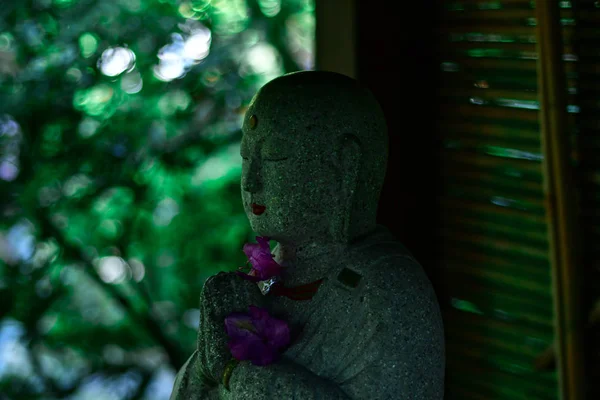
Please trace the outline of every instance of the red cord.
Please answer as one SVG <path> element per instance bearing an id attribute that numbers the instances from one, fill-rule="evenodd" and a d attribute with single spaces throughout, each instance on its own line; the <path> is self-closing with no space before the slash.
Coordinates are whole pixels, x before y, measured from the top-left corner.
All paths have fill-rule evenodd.
<path id="1" fill-rule="evenodd" d="M 320 279 L 320 280 L 307 284 L 295 287 L 286 287 L 280 282 L 275 283 L 269 292 L 276 296 L 285 296 L 291 299 L 296 301 L 309 300 L 316 294 L 320 285 L 324 279 Z"/>

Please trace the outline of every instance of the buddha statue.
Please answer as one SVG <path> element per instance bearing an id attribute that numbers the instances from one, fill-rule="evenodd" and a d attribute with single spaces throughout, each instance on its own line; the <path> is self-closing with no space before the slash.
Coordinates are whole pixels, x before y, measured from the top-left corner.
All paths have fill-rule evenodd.
<path id="1" fill-rule="evenodd" d="M 198 348 L 177 375 L 172 399 L 387 399 L 437 400 L 443 398 L 445 362 L 443 325 L 438 304 L 431 284 L 421 266 L 385 227 L 376 223 L 377 206 L 386 171 L 388 144 L 386 123 L 380 107 L 370 92 L 353 79 L 336 73 L 320 71 L 307 71 L 287 74 L 271 81 L 261 88 L 249 105 L 244 120 L 240 153 L 243 159 L 241 189 L 243 205 L 253 231 L 278 243 L 273 252 L 274 260 L 285 268 L 280 278 L 286 287 L 296 287 L 318 281 L 318 290 L 308 299 L 262 293 L 258 285 L 227 272 L 208 279 L 203 288 Z M 265 307 L 271 314 L 288 322 L 293 340 L 277 362 L 261 367 L 242 360 L 232 371 L 226 388 L 219 381 L 226 361 L 214 356 L 215 352 L 226 352 L 222 318 L 231 311 L 245 311 L 250 304 Z"/>

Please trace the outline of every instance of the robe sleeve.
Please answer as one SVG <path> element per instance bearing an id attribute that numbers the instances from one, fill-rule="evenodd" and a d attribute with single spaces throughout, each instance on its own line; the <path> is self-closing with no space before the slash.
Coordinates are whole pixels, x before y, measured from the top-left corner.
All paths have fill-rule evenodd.
<path id="1" fill-rule="evenodd" d="M 445 361 L 445 343 L 442 319 L 436 295 L 430 282 L 420 265 L 416 261 L 403 257 L 388 259 L 380 263 L 376 271 L 370 277 L 371 284 L 365 294 L 368 313 L 380 323 L 368 342 L 372 349 L 380 349 L 377 357 L 361 363 L 362 369 L 351 376 L 346 375 L 341 387 L 354 399 L 382 400 L 387 399 L 442 400 L 444 395 Z"/>
<path id="2" fill-rule="evenodd" d="M 218 400 L 219 388 L 210 384 L 202 375 L 200 371 L 198 358 L 199 352 L 196 350 L 178 372 L 175 381 L 170 400 L 186 400 L 190 399 L 205 400 Z"/>
<path id="3" fill-rule="evenodd" d="M 314 400 L 318 399 L 345 400 L 351 399 L 336 384 L 324 378 L 318 376 L 302 366 L 295 363 L 284 357 L 279 362 L 265 366 L 255 366 L 247 361 L 240 362 L 233 371 L 229 384 L 229 392 L 220 384 L 220 399 L 238 400 L 297 399 Z"/>
<path id="4" fill-rule="evenodd" d="M 384 320 L 372 339 L 372 344 L 383 349 L 378 358 L 364 364 L 364 368 L 354 376 L 343 382 L 341 386 L 353 399 L 368 399 L 373 400 L 396 399 L 427 400 L 442 400 L 444 395 L 445 356 L 444 351 L 444 338 L 440 314 L 436 303 L 422 299 L 418 299 L 418 295 L 406 298 L 383 295 L 377 299 L 381 307 L 387 307 L 386 311 L 378 317 Z"/>

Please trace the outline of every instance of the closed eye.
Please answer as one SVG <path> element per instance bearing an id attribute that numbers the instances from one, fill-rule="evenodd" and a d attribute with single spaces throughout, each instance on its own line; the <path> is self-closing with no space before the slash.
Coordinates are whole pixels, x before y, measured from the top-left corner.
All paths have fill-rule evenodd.
<path id="1" fill-rule="evenodd" d="M 270 162 L 283 161 L 289 159 L 289 157 L 267 157 L 263 158 L 263 161 L 272 161 Z M 244 161 L 248 161 L 250 159 L 247 157 L 241 156 L 241 157 Z"/>
<path id="2" fill-rule="evenodd" d="M 263 159 L 265 160 L 263 161 L 281 161 L 286 160 L 290 157 L 268 157 Z"/>

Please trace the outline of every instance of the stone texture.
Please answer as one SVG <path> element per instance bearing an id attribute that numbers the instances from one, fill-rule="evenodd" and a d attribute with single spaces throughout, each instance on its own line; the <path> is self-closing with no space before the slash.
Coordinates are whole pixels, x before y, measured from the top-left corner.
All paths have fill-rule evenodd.
<path id="1" fill-rule="evenodd" d="M 286 286 L 297 286 L 325 278 L 317 294 L 309 301 L 296 301 L 267 294 L 264 298 L 270 313 L 289 322 L 295 342 L 277 363 L 261 367 L 242 361 L 232 373 L 229 392 L 217 384 L 201 386 L 202 376 L 207 368 L 200 355 L 191 357 L 189 364 L 179 372 L 172 398 L 273 399 L 443 399 L 444 365 L 444 335 L 438 304 L 430 283 L 417 261 L 384 227 L 376 224 L 375 217 L 387 161 L 387 132 L 382 112 L 371 94 L 352 79 L 335 73 L 310 71 L 289 74 L 271 81 L 258 92 L 247 111 L 243 127 L 242 154 L 242 200 L 252 228 L 258 235 L 271 237 L 279 243 L 274 250 L 275 259 L 287 268 L 281 278 Z M 224 300 L 219 300 L 223 310 L 238 311 L 242 300 L 257 301 L 253 289 L 244 289 L 252 293 L 239 296 L 223 292 Z M 267 206 L 263 214 L 255 215 L 252 211 L 252 203 Z M 222 348 L 223 343 L 212 343 L 204 336 L 206 347 Z M 203 314 L 201 324 L 219 324 Z"/>

